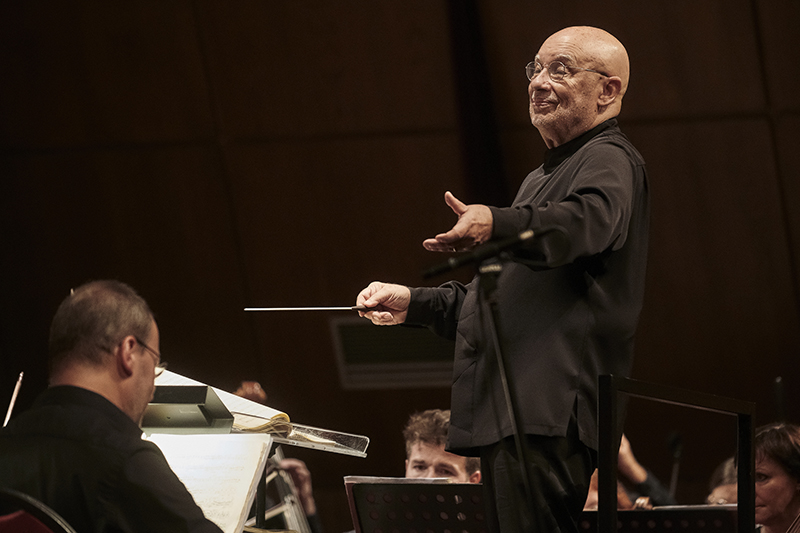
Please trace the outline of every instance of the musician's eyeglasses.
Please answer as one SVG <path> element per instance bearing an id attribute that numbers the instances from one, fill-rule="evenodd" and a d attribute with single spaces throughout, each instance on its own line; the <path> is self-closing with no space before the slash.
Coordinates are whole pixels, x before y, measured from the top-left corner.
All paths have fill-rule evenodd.
<path id="1" fill-rule="evenodd" d="M 544 66 L 537 61 L 530 61 L 525 68 L 527 77 L 529 81 L 535 78 L 546 68 L 549 76 L 552 81 L 560 81 L 564 79 L 571 69 L 597 73 L 605 77 L 609 77 L 609 75 L 599 71 L 591 69 L 574 66 L 568 66 L 560 61 L 551 61 L 548 65 Z"/>
<path id="2" fill-rule="evenodd" d="M 139 344 L 146 350 L 155 356 L 156 360 L 155 373 L 156 378 L 163 373 L 167 366 L 167 362 L 161 360 L 161 355 L 142 341 L 137 337 L 134 337 L 138 344 Z"/>

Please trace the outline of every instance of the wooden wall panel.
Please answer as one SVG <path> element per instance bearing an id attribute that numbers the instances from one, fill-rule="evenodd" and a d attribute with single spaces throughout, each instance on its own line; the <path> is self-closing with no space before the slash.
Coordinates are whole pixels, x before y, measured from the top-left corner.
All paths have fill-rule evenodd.
<path id="1" fill-rule="evenodd" d="M 800 324 L 793 292 L 793 274 L 786 244 L 787 235 L 781 214 L 782 204 L 774 162 L 767 157 L 741 157 L 742 153 L 767 154 L 771 152 L 767 122 L 742 120 L 727 123 L 707 122 L 630 129 L 630 135 L 647 158 L 650 171 L 653 211 L 648 282 L 645 307 L 639 332 L 635 368 L 637 377 L 759 402 L 759 420 L 763 423 L 773 417 L 769 384 L 777 374 L 793 372 L 790 355 L 800 344 Z"/>
<path id="2" fill-rule="evenodd" d="M 757 77 L 764 72 L 771 102 L 776 111 L 800 111 L 800 103 L 797 96 L 797 88 L 800 84 L 800 71 L 797 67 L 800 62 L 800 34 L 796 31 L 800 23 L 800 3 L 790 0 L 758 0 L 756 13 L 759 21 L 764 56 L 761 63 L 744 64 L 741 75 Z"/>
<path id="3" fill-rule="evenodd" d="M 795 290 L 796 298 L 800 300 L 800 246 L 800 195 L 800 151 L 797 146 L 800 141 L 800 116 L 796 114 L 785 116 L 777 121 L 776 128 L 778 159 L 780 171 L 780 180 L 779 185 L 782 192 L 782 213 L 787 224 L 788 240 L 787 245 L 790 250 L 792 263 L 795 275 Z"/>
<path id="4" fill-rule="evenodd" d="M 184 149 L 74 152 L 37 156 L 20 156 L 4 159 L 5 182 L 2 188 L 2 223 L 4 238 L 3 302 L 4 346 L 14 363 L 3 357 L 12 371 L 26 370 L 25 395 L 42 389 L 48 325 L 59 302 L 68 294 L 69 289 L 92 279 L 117 278 L 134 286 L 150 302 L 161 328 L 161 352 L 174 370 L 188 372 L 198 379 L 213 379 L 226 383 L 226 369 L 256 365 L 247 323 L 240 311 L 244 301 L 240 264 L 229 216 L 226 187 L 219 175 L 220 163 L 213 150 L 199 147 Z M 29 374 L 25 367 L 35 365 Z"/>
<path id="5" fill-rule="evenodd" d="M 93 0 L 67 3 L 48 1 L 6 3 L 2 9 L 5 22 L 0 37 L 0 64 L 5 82 L 0 85 L 0 141 L 5 148 L 31 148 L 100 144 L 170 142 L 204 137 L 212 132 L 210 110 L 190 2 L 139 2 L 116 4 Z"/>
<path id="6" fill-rule="evenodd" d="M 440 129 L 453 127 L 455 121 L 445 2 L 416 0 L 400 4 L 389 2 L 314 3 L 302 5 L 277 2 L 238 2 L 234 5 L 215 2 L 200 2 L 198 12 L 208 56 L 209 73 L 218 101 L 222 133 L 229 137 L 286 137 L 343 134 L 367 131 Z"/>

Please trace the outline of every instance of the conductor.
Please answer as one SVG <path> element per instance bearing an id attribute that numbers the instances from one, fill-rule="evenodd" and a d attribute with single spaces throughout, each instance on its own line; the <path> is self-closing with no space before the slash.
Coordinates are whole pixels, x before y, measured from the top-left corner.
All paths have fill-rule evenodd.
<path id="1" fill-rule="evenodd" d="M 448 192 L 444 200 L 459 218 L 452 229 L 422 242 L 427 251 L 465 252 L 489 241 L 507 238 L 532 228 L 535 236 L 510 253 L 512 261 L 504 266 L 495 290 L 498 332 L 508 374 L 515 376 L 520 438 L 526 447 L 527 467 L 533 502 L 526 503 L 512 423 L 508 413 L 491 339 L 486 332 L 488 317 L 481 306 L 477 279 L 466 285 L 453 281 L 435 287 L 413 288 L 374 281 L 357 296 L 356 304 L 375 309 L 358 313 L 379 325 L 406 324 L 423 325 L 456 342 L 448 450 L 459 455 L 480 456 L 489 525 L 493 531 L 575 532 L 597 461 L 597 379 L 600 374 L 630 375 L 633 353 L 633 338 L 643 299 L 649 213 L 648 188 L 643 158 L 619 129 L 617 119 L 629 81 L 629 60 L 624 46 L 606 31 L 591 27 L 567 27 L 548 38 L 527 67 L 529 115 L 547 146 L 544 164 L 526 177 L 510 207 L 467 205 Z"/>

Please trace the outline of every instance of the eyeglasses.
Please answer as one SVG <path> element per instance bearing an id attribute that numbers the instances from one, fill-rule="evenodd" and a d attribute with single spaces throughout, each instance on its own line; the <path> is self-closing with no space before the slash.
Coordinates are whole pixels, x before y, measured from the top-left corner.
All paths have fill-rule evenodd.
<path id="1" fill-rule="evenodd" d="M 573 66 L 568 66 L 560 61 L 553 61 L 546 66 L 542 66 L 538 61 L 530 61 L 525 68 L 527 77 L 529 81 L 535 79 L 546 67 L 550 79 L 554 81 L 561 81 L 568 74 L 570 69 L 580 70 L 597 73 L 605 77 L 609 77 L 609 75 L 599 71 L 591 69 Z"/>
<path id="2" fill-rule="evenodd" d="M 157 377 L 163 373 L 167 366 L 167 362 L 160 361 L 161 355 L 146 344 L 137 337 L 134 337 L 137 342 L 146 350 L 153 354 L 156 358 L 155 375 Z"/>

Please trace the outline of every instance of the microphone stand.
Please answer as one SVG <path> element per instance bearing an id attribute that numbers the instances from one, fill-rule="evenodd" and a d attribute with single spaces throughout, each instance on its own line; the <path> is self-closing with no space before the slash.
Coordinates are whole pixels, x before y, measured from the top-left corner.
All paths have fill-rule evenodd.
<path id="1" fill-rule="evenodd" d="M 460 257 L 450 259 L 444 264 L 428 269 L 422 276 L 428 278 L 455 269 L 470 263 L 477 263 L 479 310 L 488 330 L 494 350 L 508 413 L 511 424 L 528 508 L 533 509 L 533 494 L 528 469 L 528 452 L 521 433 L 522 425 L 520 421 L 515 387 L 512 376 L 506 368 L 497 326 L 499 322 L 498 304 L 496 295 L 497 281 L 503 270 L 503 260 L 508 258 L 506 250 L 513 248 L 534 237 L 534 230 L 526 230 L 518 234 L 495 242 L 487 243 Z M 546 233 L 554 231 L 566 235 L 566 231 L 561 226 L 555 226 L 539 231 Z M 568 243 L 565 238 L 560 257 L 566 254 Z M 488 319 L 484 317 L 484 308 L 489 308 Z"/>
<path id="2" fill-rule="evenodd" d="M 489 317 L 486 321 L 494 349 L 506 403 L 514 437 L 526 499 L 529 508 L 533 509 L 533 497 L 528 470 L 527 449 L 520 431 L 521 426 L 515 388 L 511 374 L 507 371 L 499 337 L 497 326 L 499 322 L 496 292 L 497 281 L 503 269 L 502 261 L 492 260 L 493 261 L 480 263 L 478 269 L 479 294 L 482 305 L 479 309 L 489 308 Z"/>

